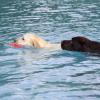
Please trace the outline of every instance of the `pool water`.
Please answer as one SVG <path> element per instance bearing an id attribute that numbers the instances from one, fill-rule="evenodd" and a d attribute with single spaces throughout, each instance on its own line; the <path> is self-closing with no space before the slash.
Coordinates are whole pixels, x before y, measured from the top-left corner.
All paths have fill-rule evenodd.
<path id="1" fill-rule="evenodd" d="M 22 48 L 18 49 L 8 46 L 7 43 L 11 42 L 15 38 L 20 37 L 23 33 L 31 32 L 35 34 L 52 43 L 59 43 L 65 39 L 70 39 L 73 37 L 78 35 L 87 37 L 93 40 L 100 41 L 100 0 L 1 0 L 0 2 L 0 61 L 0 100 L 74 100 L 100 100 L 100 56 L 87 53 L 76 52 L 60 50 L 37 49 L 31 48 Z M 5 45 L 1 45 L 2 43 Z"/>

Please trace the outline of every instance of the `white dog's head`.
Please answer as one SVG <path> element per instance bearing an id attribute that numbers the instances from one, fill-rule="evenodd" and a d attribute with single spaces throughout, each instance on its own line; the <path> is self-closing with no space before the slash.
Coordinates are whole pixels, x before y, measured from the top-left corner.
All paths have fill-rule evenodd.
<path id="1" fill-rule="evenodd" d="M 41 48 L 50 47 L 51 45 L 47 42 L 39 37 L 31 33 L 26 33 L 28 34 L 22 35 L 24 36 L 20 38 L 15 41 L 16 43 L 27 46 L 34 46 L 36 48 Z"/>

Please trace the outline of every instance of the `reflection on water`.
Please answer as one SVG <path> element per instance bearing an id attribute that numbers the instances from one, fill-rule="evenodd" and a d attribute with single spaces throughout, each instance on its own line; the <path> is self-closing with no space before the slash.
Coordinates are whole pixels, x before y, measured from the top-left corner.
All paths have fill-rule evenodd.
<path id="1" fill-rule="evenodd" d="M 4 46 L 0 44 L 0 100 L 39 100 L 71 100 L 75 99 L 76 100 L 99 100 L 100 98 L 100 57 L 85 53 L 75 52 L 59 50 L 51 50 L 26 48 L 20 49 L 11 48 L 5 44 Z M 70 0 L 13 0 L 2 0 L 0 4 L 0 43 L 8 43 L 14 38 L 18 37 L 27 32 L 32 32 L 41 37 L 53 43 L 57 43 L 64 39 L 69 39 L 75 36 L 79 35 L 86 36 L 91 39 L 98 41 L 100 41 L 99 35 L 100 31 L 100 1 L 98 0 Z"/>

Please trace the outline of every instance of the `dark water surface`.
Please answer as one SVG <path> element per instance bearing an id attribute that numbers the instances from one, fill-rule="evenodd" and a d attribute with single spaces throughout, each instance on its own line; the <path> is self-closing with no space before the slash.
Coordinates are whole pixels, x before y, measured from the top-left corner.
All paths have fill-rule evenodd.
<path id="1" fill-rule="evenodd" d="M 25 49 L 18 49 L 12 48 L 6 45 L 0 45 L 0 100 L 100 100 L 100 57 L 85 53 L 74 52 L 59 50 L 49 50 Z M 69 39 L 73 37 L 78 35 L 85 36 L 93 40 L 100 41 L 100 0 L 0 0 L 0 42 L 5 43 L 9 42 L 14 38 L 18 37 L 27 32 L 32 32 L 41 37 L 53 43 L 57 43 L 64 39 Z"/>

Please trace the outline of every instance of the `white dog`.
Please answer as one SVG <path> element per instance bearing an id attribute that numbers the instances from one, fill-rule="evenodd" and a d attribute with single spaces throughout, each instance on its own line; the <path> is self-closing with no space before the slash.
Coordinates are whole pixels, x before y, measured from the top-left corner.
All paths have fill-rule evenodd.
<path id="1" fill-rule="evenodd" d="M 31 33 L 26 33 L 28 34 L 23 35 L 23 37 L 16 40 L 15 43 L 25 46 L 34 46 L 36 48 L 60 48 L 60 44 L 51 44 L 39 37 Z"/>

